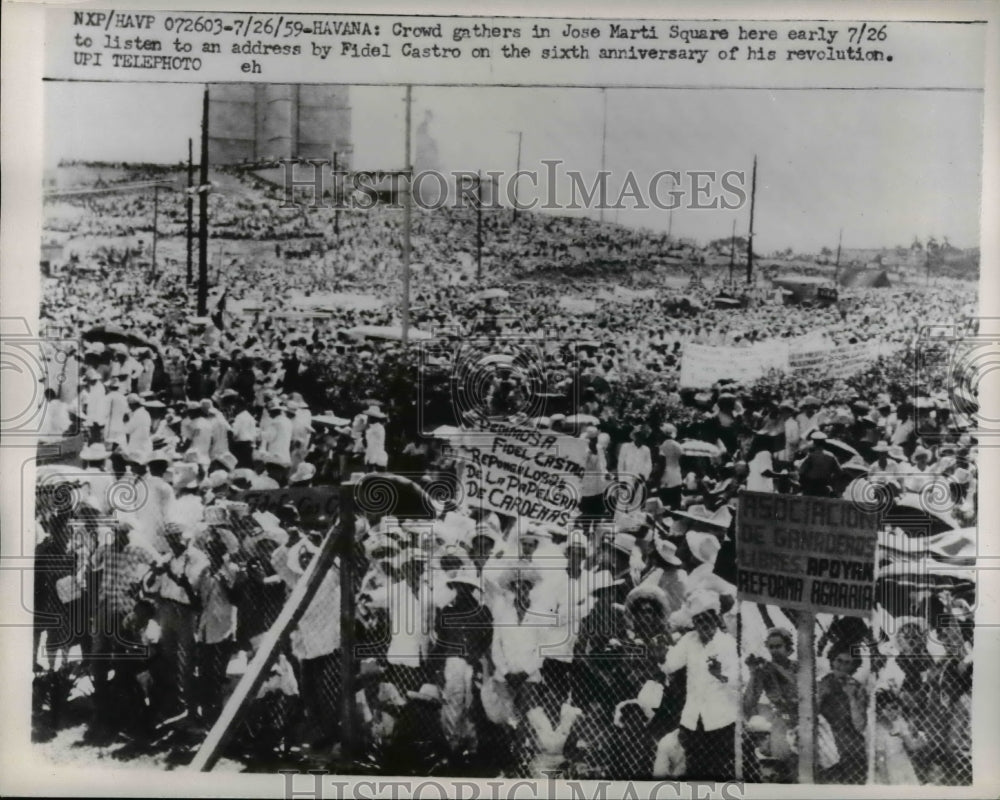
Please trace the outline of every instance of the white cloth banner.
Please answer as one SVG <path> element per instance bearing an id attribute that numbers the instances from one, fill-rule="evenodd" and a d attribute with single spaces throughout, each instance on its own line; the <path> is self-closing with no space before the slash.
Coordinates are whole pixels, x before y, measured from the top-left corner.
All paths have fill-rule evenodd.
<path id="1" fill-rule="evenodd" d="M 788 343 L 781 341 L 773 341 L 746 347 L 726 346 L 715 346 L 690 343 L 685 345 L 681 362 L 679 385 L 683 388 L 706 388 L 723 379 L 730 379 L 741 383 L 750 382 L 763 377 L 770 369 L 787 370 L 789 356 Z"/>
<path id="2" fill-rule="evenodd" d="M 564 296 L 559 299 L 559 307 L 564 310 L 573 313 L 585 314 L 597 312 L 597 302 L 591 299 L 568 297 Z"/>
<path id="3" fill-rule="evenodd" d="M 793 340 L 776 340 L 743 347 L 733 346 L 718 346 L 690 343 L 685 343 L 681 361 L 679 385 L 683 388 L 708 388 L 721 379 L 730 379 L 739 382 L 751 382 L 764 376 L 768 371 L 797 372 L 821 368 L 826 376 L 836 378 L 848 377 L 860 371 L 881 356 L 890 355 L 900 348 L 898 343 L 873 342 L 839 345 L 810 336 Z"/>

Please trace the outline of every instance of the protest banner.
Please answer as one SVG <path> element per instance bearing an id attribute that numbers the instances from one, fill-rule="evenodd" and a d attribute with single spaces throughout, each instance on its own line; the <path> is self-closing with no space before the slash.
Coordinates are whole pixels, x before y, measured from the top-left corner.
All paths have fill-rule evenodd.
<path id="1" fill-rule="evenodd" d="M 265 511 L 274 514 L 283 506 L 291 504 L 298 510 L 301 524 L 305 527 L 327 528 L 334 520 L 338 512 L 338 486 L 323 486 L 321 487 L 294 487 L 266 490 L 252 490 L 245 493 L 244 500 L 253 512 Z"/>
<path id="2" fill-rule="evenodd" d="M 879 518 L 877 513 L 865 511 L 849 500 L 753 492 L 740 494 L 737 521 L 737 540 L 738 592 L 740 599 L 807 611 L 866 617 L 874 608 L 875 558 Z"/>
<path id="3" fill-rule="evenodd" d="M 586 298 L 579 298 L 563 296 L 559 300 L 559 307 L 565 311 L 578 314 L 587 314 L 596 312 L 598 303 L 594 300 Z"/>
<path id="4" fill-rule="evenodd" d="M 847 377 L 860 371 L 869 363 L 877 359 L 884 351 L 878 342 L 869 342 L 841 345 L 836 345 L 829 341 L 813 341 L 793 344 L 789 352 L 789 371 L 796 372 L 812 369 L 821 369 L 830 377 Z"/>
<path id="5" fill-rule="evenodd" d="M 611 297 L 615 300 L 621 302 L 634 302 L 640 300 L 655 300 L 657 294 L 657 290 L 653 288 L 641 289 L 642 290 L 631 289 L 621 286 L 615 286 Z"/>
<path id="6" fill-rule="evenodd" d="M 587 444 L 583 440 L 550 431 L 519 427 L 505 423 L 489 423 L 479 430 L 467 430 L 448 437 L 462 459 L 462 476 L 463 488 L 469 504 L 512 516 L 518 515 L 537 522 L 567 524 L 580 498 Z"/>
<path id="7" fill-rule="evenodd" d="M 762 342 L 749 346 L 723 346 L 689 343 L 684 345 L 680 371 L 680 386 L 684 388 L 708 388 L 720 379 L 731 379 L 740 382 L 755 381 L 771 370 L 794 373 L 821 368 L 827 377 L 842 378 L 854 375 L 881 356 L 890 355 L 898 350 L 901 345 L 876 341 L 839 345 L 813 334 L 796 339 Z"/>
<path id="8" fill-rule="evenodd" d="M 304 309 L 333 310 L 337 309 L 376 310 L 384 306 L 384 301 L 375 296 L 353 292 L 323 292 L 307 295 L 301 292 L 294 292 L 288 297 L 292 308 Z"/>
<path id="9" fill-rule="evenodd" d="M 681 361 L 679 384 L 682 388 L 708 388 L 721 379 L 730 379 L 740 382 L 750 382 L 760 378 L 773 369 L 786 370 L 788 365 L 788 344 L 781 341 L 772 341 L 744 347 L 732 346 L 715 346 L 691 343 L 685 344 Z"/>

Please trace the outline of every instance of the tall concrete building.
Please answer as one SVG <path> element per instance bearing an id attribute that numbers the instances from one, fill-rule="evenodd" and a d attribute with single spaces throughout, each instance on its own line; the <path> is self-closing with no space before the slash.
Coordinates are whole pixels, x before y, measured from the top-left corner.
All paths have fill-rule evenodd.
<path id="1" fill-rule="evenodd" d="M 209 162 L 213 165 L 249 163 L 286 158 L 315 158 L 332 159 L 335 151 L 345 162 L 351 147 L 351 113 L 348 87 L 320 85 L 256 84 L 209 84 Z"/>

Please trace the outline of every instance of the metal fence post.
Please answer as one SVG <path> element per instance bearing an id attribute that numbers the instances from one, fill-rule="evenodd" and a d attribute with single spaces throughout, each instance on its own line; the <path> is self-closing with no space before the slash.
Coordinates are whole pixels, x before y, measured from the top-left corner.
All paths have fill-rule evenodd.
<path id="1" fill-rule="evenodd" d="M 357 708 L 354 686 L 355 664 L 355 597 L 354 574 L 355 514 L 354 496 L 357 484 L 351 480 L 340 486 L 340 596 L 341 650 L 340 667 L 341 689 L 341 752 L 346 756 L 355 756 L 358 745 Z"/>

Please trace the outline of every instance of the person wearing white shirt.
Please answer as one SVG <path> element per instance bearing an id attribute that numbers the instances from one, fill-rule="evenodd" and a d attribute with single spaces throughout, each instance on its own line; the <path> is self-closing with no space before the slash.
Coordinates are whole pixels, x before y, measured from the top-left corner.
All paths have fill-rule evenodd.
<path id="1" fill-rule="evenodd" d="M 233 440 L 233 451 L 237 458 L 238 466 L 242 468 L 253 468 L 253 448 L 257 439 L 258 431 L 255 419 L 246 408 L 245 402 L 241 399 L 234 402 L 238 412 L 232 424 Z"/>
<path id="2" fill-rule="evenodd" d="M 132 355 L 128 355 L 121 366 L 120 378 L 125 382 L 126 388 L 129 392 L 139 391 L 138 384 L 138 380 L 143 372 L 143 365 Z"/>
<path id="3" fill-rule="evenodd" d="M 587 448 L 584 464 L 584 472 L 581 482 L 581 499 L 579 505 L 582 523 L 585 529 L 590 530 L 600 521 L 607 519 L 607 511 L 604 493 L 608 486 L 608 473 L 605 452 L 598 446 L 598 432 L 596 428 L 591 428 L 583 434 L 587 442 Z"/>
<path id="4" fill-rule="evenodd" d="M 210 464 L 210 455 L 212 436 L 212 425 L 205 412 L 199 407 L 191 408 L 189 430 L 189 449 L 197 454 L 197 462 L 206 467 Z"/>
<path id="5" fill-rule="evenodd" d="M 210 399 L 202 399 L 201 405 L 210 423 L 211 440 L 209 450 L 209 455 L 212 460 L 219 459 L 230 452 L 229 443 L 229 433 L 231 429 L 223 414 L 214 407 Z"/>
<path id="6" fill-rule="evenodd" d="M 399 555 L 398 565 L 385 564 L 387 584 L 371 593 L 373 605 L 384 605 L 387 610 L 391 639 L 385 656 L 390 666 L 389 679 L 401 691 L 414 690 L 423 683 L 425 676 L 425 660 L 429 651 L 434 609 L 430 599 L 431 588 L 423 576 L 424 552 L 410 549 Z"/>
<path id="7" fill-rule="evenodd" d="M 633 487 L 644 484 L 648 479 L 652 470 L 652 463 L 650 450 L 645 444 L 641 443 L 643 432 L 640 428 L 634 428 L 631 433 L 631 441 L 621 444 L 618 455 L 618 472 L 620 480 L 629 480 Z"/>
<path id="8" fill-rule="evenodd" d="M 292 418 L 292 464 L 293 468 L 303 461 L 308 453 L 312 434 L 312 415 L 305 403 L 294 400 L 290 402 L 290 408 L 295 409 Z"/>
<path id="9" fill-rule="evenodd" d="M 681 446 L 676 442 L 677 428 L 673 424 L 666 422 L 661 425 L 661 431 L 665 437 L 659 448 L 659 453 L 663 460 L 663 473 L 660 480 L 659 499 L 668 508 L 679 508 L 681 504 L 683 476 L 681 470 L 681 458 L 683 454 Z"/>
<path id="10" fill-rule="evenodd" d="M 174 489 L 164 476 L 170 464 L 170 459 L 165 453 L 154 453 L 146 460 L 147 473 L 138 479 L 146 486 L 145 501 L 128 516 L 134 526 L 136 537 L 151 546 L 159 553 L 166 553 L 169 549 L 163 532 L 168 518 L 172 516 L 172 506 L 175 499 Z"/>
<path id="11" fill-rule="evenodd" d="M 104 435 L 106 442 L 123 447 L 127 444 L 127 439 L 125 418 L 128 412 L 128 406 L 125 396 L 120 390 L 120 384 L 113 379 L 109 384 L 109 391 L 106 396 L 107 416 Z"/>
<path id="12" fill-rule="evenodd" d="M 185 711 L 190 715 L 194 715 L 197 701 L 194 690 L 194 657 L 197 595 L 196 588 L 209 563 L 207 555 L 191 543 L 188 531 L 179 524 L 167 524 L 164 533 L 171 551 L 154 567 L 159 596 L 158 609 L 158 620 L 161 630 L 160 648 L 168 678 L 163 688 L 165 693 L 163 712 L 166 719 Z"/>
<path id="13" fill-rule="evenodd" d="M 542 644 L 547 642 L 544 625 L 547 619 L 531 607 L 532 593 L 540 578 L 537 570 L 525 568 L 513 568 L 496 582 L 500 592 L 491 592 L 491 610 L 494 620 L 494 632 L 491 651 L 494 673 L 498 679 L 508 684 L 513 693 L 518 693 L 526 682 L 536 683 L 541 682 L 542 654 Z"/>
<path id="14" fill-rule="evenodd" d="M 125 425 L 125 431 L 129 451 L 135 456 L 149 456 L 152 452 L 152 425 L 151 416 L 144 406 L 139 396 L 135 394 L 131 394 L 126 398 L 130 412 L 129 418 Z"/>
<path id="15" fill-rule="evenodd" d="M 890 447 L 884 442 L 880 442 L 872 447 L 872 451 L 876 456 L 876 460 L 869 466 L 868 473 L 869 480 L 873 482 L 883 483 L 891 479 L 895 479 L 901 476 L 903 472 L 898 462 L 888 457 Z"/>
<path id="16" fill-rule="evenodd" d="M 802 438 L 799 423 L 794 414 L 794 407 L 786 402 L 779 405 L 779 415 L 783 419 L 784 447 L 780 457 L 787 462 L 794 461 L 801 446 Z"/>
<path id="17" fill-rule="evenodd" d="M 153 378 L 155 371 L 155 361 L 152 355 L 149 351 L 145 351 L 142 357 L 140 365 L 140 371 L 136 380 L 138 393 L 142 394 L 144 392 L 150 391 L 152 387 Z"/>
<path id="18" fill-rule="evenodd" d="M 274 404 L 268 409 L 269 423 L 266 429 L 262 428 L 261 439 L 262 449 L 269 454 L 276 462 L 286 466 L 291 464 L 291 452 L 292 422 L 285 414 L 285 408 L 279 404 Z"/>
<path id="19" fill-rule="evenodd" d="M 687 764 L 686 779 L 725 779 L 734 774 L 735 762 L 735 724 L 739 706 L 738 685 L 739 665 L 736 640 L 719 627 L 720 598 L 715 592 L 700 590 L 688 597 L 686 608 L 695 629 L 687 633 L 668 651 L 663 669 L 669 675 L 686 668 L 686 701 L 681 715 L 680 739 L 685 751 Z"/>
<path id="20" fill-rule="evenodd" d="M 914 451 L 911 457 L 912 465 L 902 478 L 903 486 L 906 491 L 919 493 L 932 483 L 938 478 L 937 471 L 929 467 L 931 452 L 922 446 L 918 446 Z"/>
<path id="21" fill-rule="evenodd" d="M 915 427 L 912 408 L 910 405 L 904 404 L 897 409 L 897 418 L 894 424 L 890 426 L 889 441 L 891 445 L 900 446 L 905 449 L 911 443 L 915 433 Z"/>
<path id="22" fill-rule="evenodd" d="M 386 418 L 385 414 L 376 408 L 370 408 L 365 412 L 369 422 L 364 432 L 365 444 L 365 466 L 367 471 L 383 471 L 387 468 L 388 456 L 385 446 L 385 430 L 383 422 Z"/>
<path id="23" fill-rule="evenodd" d="M 340 627 L 340 575 L 338 566 L 334 566 L 326 571 L 318 589 L 290 636 L 292 652 L 300 662 L 302 681 L 302 696 L 312 698 L 307 713 L 314 718 L 320 738 L 311 745 L 329 744 L 336 733 L 340 697 L 339 650 L 341 642 Z M 294 528 L 289 531 L 291 545 L 277 547 L 271 558 L 272 565 L 291 593 L 319 550 Z"/>

